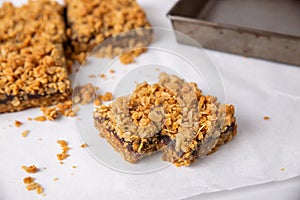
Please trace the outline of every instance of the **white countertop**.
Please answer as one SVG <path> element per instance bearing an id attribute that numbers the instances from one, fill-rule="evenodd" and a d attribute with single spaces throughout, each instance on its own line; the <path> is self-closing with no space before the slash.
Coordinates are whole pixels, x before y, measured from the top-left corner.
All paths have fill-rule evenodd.
<path id="1" fill-rule="evenodd" d="M 119 177 L 92 158 L 85 149 L 80 148 L 81 142 L 74 127 L 74 119 L 70 118 L 65 118 L 52 122 L 36 122 L 27 120 L 28 117 L 35 117 L 42 114 L 38 109 L 32 109 L 16 113 L 4 114 L 0 114 L 0 158 L 1 162 L 0 169 L 0 200 L 35 199 L 121 199 L 131 199 L 135 196 L 137 191 L 133 188 L 129 190 L 122 185 L 118 185 Z M 230 95 L 235 95 L 235 87 L 231 81 L 230 70 L 240 69 L 245 67 L 246 73 L 251 74 L 253 65 L 253 70 L 260 68 L 264 68 L 272 73 L 272 69 L 274 69 L 274 77 L 278 78 L 280 74 L 288 75 L 292 81 L 300 77 L 300 68 L 276 63 L 208 50 L 207 52 L 215 64 L 219 67 L 221 75 L 223 76 L 224 85 L 229 102 L 236 100 Z M 188 198 L 189 199 L 209 199 L 213 200 L 222 199 L 241 199 L 245 200 L 262 199 L 268 199 L 279 200 L 283 199 L 296 200 L 300 200 L 300 177 L 298 176 L 287 180 L 268 183 L 226 191 L 202 194 Z M 166 16 L 167 11 L 177 2 L 173 0 L 166 0 L 158 2 L 151 0 L 137 0 L 145 10 L 153 27 L 160 27 L 171 28 L 170 22 Z M 21 168 L 22 165 L 30 165 L 34 164 L 42 170 L 38 173 L 33 175 L 36 179 L 45 189 L 46 196 L 40 196 L 33 192 L 26 191 L 23 181 L 24 177 L 29 176 Z M 56 154 L 60 152 L 60 148 L 56 142 L 59 139 L 66 139 L 71 146 L 70 156 L 61 166 L 56 158 Z M 14 126 L 15 119 L 25 123 L 19 129 Z M 29 134 L 25 139 L 20 134 L 26 129 L 30 130 Z M 103 184 L 108 182 L 115 183 L 115 185 Z M 295 122 L 299 122 L 299 118 L 294 118 Z M 102 196 L 102 194 L 111 194 L 111 196 Z M 150 196 L 142 196 L 147 200 Z M 289 81 L 288 77 L 281 77 Z M 71 168 L 74 164 L 78 168 Z M 55 182 L 53 178 L 59 178 Z M 288 83 L 285 87 L 289 87 Z"/>

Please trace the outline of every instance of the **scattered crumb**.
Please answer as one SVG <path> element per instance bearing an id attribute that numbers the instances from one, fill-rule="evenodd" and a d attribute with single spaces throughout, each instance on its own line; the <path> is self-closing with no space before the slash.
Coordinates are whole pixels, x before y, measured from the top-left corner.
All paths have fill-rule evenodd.
<path id="1" fill-rule="evenodd" d="M 87 146 L 87 144 L 85 143 L 80 146 L 82 148 L 86 148 Z"/>
<path id="2" fill-rule="evenodd" d="M 114 75 L 115 71 L 114 69 L 110 69 L 109 71 L 112 75 L 113 73 Z"/>
<path id="3" fill-rule="evenodd" d="M 74 165 L 71 167 L 74 168 L 74 169 L 78 167 Z"/>
<path id="4" fill-rule="evenodd" d="M 30 131 L 28 130 L 26 130 L 22 132 L 22 136 L 25 137 L 29 134 Z"/>
<path id="5" fill-rule="evenodd" d="M 95 92 L 99 90 L 100 89 L 97 85 L 95 88 Z"/>
<path id="6" fill-rule="evenodd" d="M 29 166 L 27 167 L 23 165 L 22 168 L 24 170 L 28 173 L 34 173 L 38 172 L 38 168 L 34 165 Z"/>
<path id="7" fill-rule="evenodd" d="M 96 78 L 96 75 L 92 74 L 87 77 L 91 78 Z"/>
<path id="8" fill-rule="evenodd" d="M 98 98 L 99 96 L 94 100 L 94 105 L 97 106 L 101 105 L 101 100 Z"/>
<path id="9" fill-rule="evenodd" d="M 23 180 L 23 181 L 25 184 L 29 184 L 33 182 L 34 180 L 34 178 L 33 178 L 29 176 L 30 177 L 25 177 Z"/>
<path id="10" fill-rule="evenodd" d="M 39 186 L 36 188 L 37 195 L 38 194 L 42 194 L 44 190 L 43 187 Z"/>
<path id="11" fill-rule="evenodd" d="M 29 176 L 30 177 L 25 177 L 23 180 L 24 184 L 26 185 L 26 189 L 29 191 L 33 190 L 37 190 L 36 191 L 37 194 L 42 194 L 44 190 L 44 189 L 40 184 L 35 182 L 35 179 Z"/>
<path id="12" fill-rule="evenodd" d="M 15 120 L 15 123 L 14 123 L 16 127 L 20 127 L 23 123 L 17 120 Z"/>
<path id="13" fill-rule="evenodd" d="M 46 117 L 44 116 L 37 116 L 39 117 L 35 117 L 34 120 L 37 121 L 41 122 L 46 121 Z"/>
<path id="14" fill-rule="evenodd" d="M 264 116 L 264 120 L 269 120 L 270 118 L 268 116 Z"/>
<path id="15" fill-rule="evenodd" d="M 39 142 L 40 141 L 44 140 L 42 138 L 38 138 Z"/>
<path id="16" fill-rule="evenodd" d="M 58 181 L 60 179 L 56 177 L 52 179 L 55 181 Z"/>
<path id="17" fill-rule="evenodd" d="M 83 105 L 88 103 L 92 101 L 94 97 L 95 91 L 95 87 L 90 83 L 89 83 L 82 86 L 81 85 L 77 86 L 74 90 L 74 97 L 73 99 L 75 104 L 79 103 Z"/>
<path id="18" fill-rule="evenodd" d="M 48 168 L 44 167 L 42 168 L 45 170 Z"/>
<path id="19" fill-rule="evenodd" d="M 106 75 L 102 73 L 101 75 L 100 73 L 100 78 L 106 79 L 104 78 L 106 78 Z"/>
<path id="20" fill-rule="evenodd" d="M 282 168 L 279 170 L 284 171 L 285 171 L 285 168 Z"/>
<path id="21" fill-rule="evenodd" d="M 155 71 L 160 71 L 160 69 L 159 68 L 155 68 Z"/>
<path id="22" fill-rule="evenodd" d="M 32 118 L 30 117 L 26 118 L 30 121 L 32 121 Z"/>
<path id="23" fill-rule="evenodd" d="M 57 143 L 60 144 L 61 150 L 62 148 L 62 153 L 58 154 L 57 155 L 57 159 L 61 161 L 67 159 L 65 158 L 69 157 L 69 154 L 67 153 L 70 148 L 68 147 L 68 143 L 64 140 L 57 140 Z M 59 163 L 62 164 L 62 162 Z"/>
<path id="24" fill-rule="evenodd" d="M 111 101 L 113 98 L 113 96 L 111 92 L 106 92 L 102 97 L 101 95 L 101 100 L 104 101 Z"/>
<path id="25" fill-rule="evenodd" d="M 63 162 L 61 161 L 58 163 L 63 164 Z"/>
<path id="26" fill-rule="evenodd" d="M 50 121 L 57 119 L 59 113 L 57 109 L 55 108 L 57 107 L 41 107 L 40 109 L 43 113 L 47 120 L 52 120 Z"/>

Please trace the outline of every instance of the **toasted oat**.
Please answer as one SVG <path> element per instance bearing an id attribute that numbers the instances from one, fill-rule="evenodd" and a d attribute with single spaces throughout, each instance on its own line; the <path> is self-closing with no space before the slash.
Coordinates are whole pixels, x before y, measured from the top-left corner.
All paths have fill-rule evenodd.
<path id="1" fill-rule="evenodd" d="M 46 121 L 47 118 L 44 116 L 38 116 L 33 119 L 36 121 L 42 122 Z"/>
<path id="2" fill-rule="evenodd" d="M 113 98 L 113 96 L 111 92 L 106 92 L 102 97 L 101 95 L 101 100 L 104 101 L 111 101 Z"/>
<path id="3" fill-rule="evenodd" d="M 264 120 L 269 120 L 270 118 L 268 116 L 264 116 Z"/>
<path id="4" fill-rule="evenodd" d="M 30 131 L 28 130 L 26 130 L 22 132 L 22 136 L 25 137 L 29 134 Z"/>
<path id="5" fill-rule="evenodd" d="M 20 127 L 23 123 L 17 120 L 15 120 L 15 123 L 14 123 L 16 127 Z"/>
<path id="6" fill-rule="evenodd" d="M 41 107 L 40 109 L 43 113 L 45 116 L 47 120 L 51 120 L 51 121 L 56 119 L 58 118 L 58 114 L 59 114 L 57 109 L 55 108 L 57 107 Z"/>
<path id="7" fill-rule="evenodd" d="M 29 176 L 30 177 L 25 177 L 23 180 L 23 181 L 25 184 L 29 184 L 33 182 L 34 182 L 34 178 L 33 178 Z"/>
<path id="8" fill-rule="evenodd" d="M 39 186 L 36 188 L 36 193 L 38 194 L 42 194 L 44 190 L 43 187 Z"/>
<path id="9" fill-rule="evenodd" d="M 27 167 L 23 165 L 22 168 L 24 170 L 28 173 L 34 173 L 38 172 L 38 168 L 34 165 L 29 166 Z"/>
<path id="10" fill-rule="evenodd" d="M 100 78 L 106 79 L 104 78 L 106 78 L 106 75 L 102 73 L 101 75 L 100 73 Z"/>
<path id="11" fill-rule="evenodd" d="M 88 146 L 87 143 L 83 143 L 83 145 L 82 143 L 80 147 L 82 148 L 86 148 Z"/>

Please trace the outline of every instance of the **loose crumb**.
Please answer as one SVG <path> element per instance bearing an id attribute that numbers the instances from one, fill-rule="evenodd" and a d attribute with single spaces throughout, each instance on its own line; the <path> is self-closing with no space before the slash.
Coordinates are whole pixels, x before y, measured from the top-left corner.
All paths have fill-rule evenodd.
<path id="1" fill-rule="evenodd" d="M 39 142 L 40 141 L 44 140 L 42 138 L 38 138 Z"/>
<path id="2" fill-rule="evenodd" d="M 83 145 L 82 143 L 80 147 L 82 148 L 86 148 L 87 146 L 87 144 L 85 142 Z"/>
<path id="3" fill-rule="evenodd" d="M 20 127 L 23 123 L 17 120 L 15 120 L 15 123 L 14 123 L 16 127 Z"/>
<path id="4" fill-rule="evenodd" d="M 279 170 L 284 171 L 285 171 L 285 168 L 282 168 Z"/>
<path id="5" fill-rule="evenodd" d="M 43 113 L 47 120 L 52 120 L 50 121 L 57 119 L 58 117 L 59 112 L 58 111 L 56 108 L 57 107 L 41 107 L 40 109 Z"/>
<path id="6" fill-rule="evenodd" d="M 77 166 L 73 165 L 72 168 L 77 168 Z"/>
<path id="7" fill-rule="evenodd" d="M 102 98 L 102 101 L 111 101 L 113 98 L 113 96 L 111 92 L 107 92 L 102 96 L 101 100 Z"/>
<path id="8" fill-rule="evenodd" d="M 46 121 L 46 117 L 44 116 L 38 116 L 33 119 L 36 121 L 37 121 L 41 122 Z"/>
<path id="9" fill-rule="evenodd" d="M 112 75 L 113 73 L 114 75 L 115 71 L 114 69 L 110 69 L 109 71 Z"/>
<path id="10" fill-rule="evenodd" d="M 264 120 L 269 120 L 270 118 L 268 116 L 264 116 Z"/>
<path id="11" fill-rule="evenodd" d="M 23 181 L 25 184 L 29 184 L 33 182 L 34 180 L 34 178 L 33 178 L 29 176 L 30 177 L 25 177 L 23 180 Z"/>
<path id="12" fill-rule="evenodd" d="M 57 154 L 57 159 L 61 161 L 60 164 L 64 164 L 62 162 L 62 160 L 65 160 L 68 156 L 69 158 L 69 154 L 67 153 L 70 148 L 68 147 L 68 143 L 64 140 L 57 140 L 57 142 L 60 146 L 62 150 L 62 153 Z"/>
<path id="13" fill-rule="evenodd" d="M 60 179 L 56 177 L 52 179 L 55 181 L 58 181 Z"/>
<path id="14" fill-rule="evenodd" d="M 36 193 L 38 194 L 42 194 L 44 190 L 43 187 L 39 186 L 36 188 Z"/>
<path id="15" fill-rule="evenodd" d="M 38 168 L 34 165 L 29 166 L 27 167 L 23 165 L 22 168 L 24 170 L 28 173 L 34 173 L 38 172 Z"/>
<path id="16" fill-rule="evenodd" d="M 26 118 L 30 121 L 32 121 L 32 118 L 30 117 Z"/>
<path id="17" fill-rule="evenodd" d="M 101 75 L 100 73 L 100 78 L 106 79 L 104 78 L 106 78 L 106 75 L 102 73 Z"/>
<path id="18" fill-rule="evenodd" d="M 29 134 L 30 131 L 28 130 L 26 130 L 22 132 L 22 136 L 25 137 Z"/>

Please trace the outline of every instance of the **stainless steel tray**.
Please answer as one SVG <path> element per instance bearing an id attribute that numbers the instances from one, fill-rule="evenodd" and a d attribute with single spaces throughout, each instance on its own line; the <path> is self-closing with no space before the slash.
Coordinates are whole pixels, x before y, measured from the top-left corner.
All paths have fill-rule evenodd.
<path id="1" fill-rule="evenodd" d="M 300 0 L 204 0 L 180 0 L 167 14 L 171 21 L 174 29 L 188 35 L 200 43 L 203 47 L 216 50 L 275 61 L 300 66 Z M 176 35 L 178 42 L 190 44 L 178 35 Z"/>

